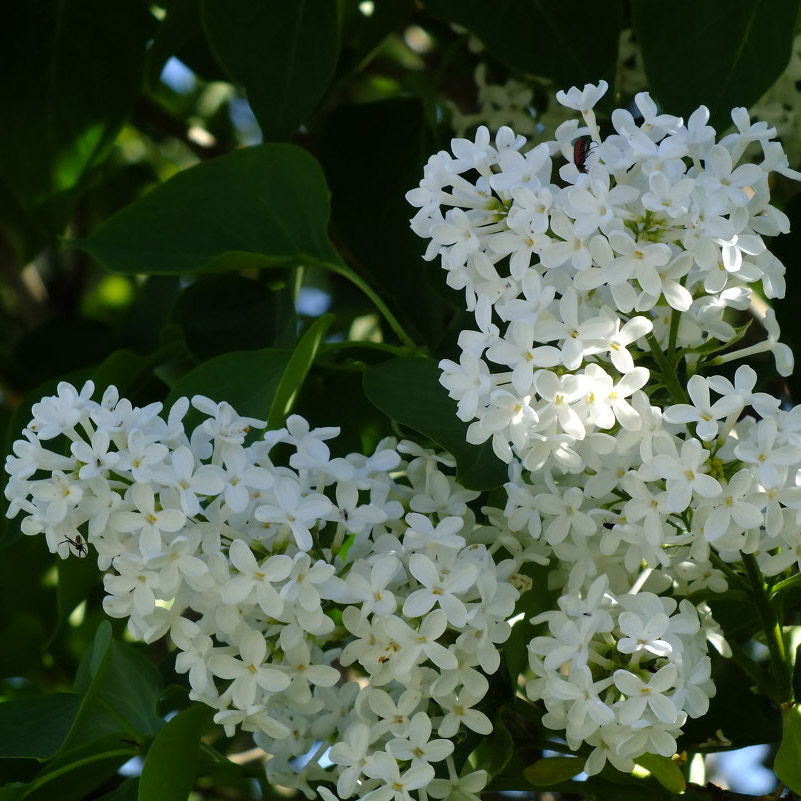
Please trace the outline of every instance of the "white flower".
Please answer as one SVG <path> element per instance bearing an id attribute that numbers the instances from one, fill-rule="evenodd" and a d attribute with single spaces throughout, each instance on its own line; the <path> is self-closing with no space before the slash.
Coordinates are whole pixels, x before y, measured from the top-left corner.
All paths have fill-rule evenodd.
<path id="1" fill-rule="evenodd" d="M 363 774 L 364 769 L 367 764 L 371 738 L 370 733 L 370 727 L 363 723 L 357 722 L 349 726 L 345 732 L 344 737 L 336 742 L 332 747 L 329 753 L 329 757 L 334 764 L 346 767 L 340 771 L 337 781 L 337 793 L 342 798 L 347 798 L 354 794 L 357 783 Z"/>
<path id="2" fill-rule="evenodd" d="M 161 532 L 169 533 L 178 531 L 184 526 L 186 519 L 184 512 L 176 509 L 155 510 L 156 500 L 153 490 L 149 484 L 135 484 L 130 491 L 130 498 L 137 511 L 119 511 L 112 514 L 110 520 L 112 527 L 121 532 L 138 534 L 138 545 L 140 553 L 146 557 L 157 556 L 163 549 Z"/>
<path id="3" fill-rule="evenodd" d="M 409 792 L 427 786 L 432 780 L 435 774 L 434 770 L 428 763 L 417 763 L 401 774 L 397 761 L 385 752 L 376 753 L 365 767 L 365 773 L 372 778 L 382 781 L 382 785 L 362 796 L 364 801 L 409 801 Z"/>
<path id="4" fill-rule="evenodd" d="M 209 658 L 209 668 L 213 674 L 221 678 L 233 680 L 229 689 L 234 705 L 240 709 L 246 709 L 256 702 L 258 688 L 274 693 L 284 691 L 290 685 L 290 676 L 276 668 L 267 666 L 265 662 L 268 655 L 266 642 L 263 633 L 256 631 L 249 631 L 242 638 L 239 648 L 239 657 L 213 653 Z"/>
<path id="5" fill-rule="evenodd" d="M 671 724 L 676 723 L 679 713 L 672 701 L 664 693 L 674 687 L 677 677 L 676 665 L 667 664 L 654 673 L 647 682 L 631 672 L 621 669 L 614 672 L 614 684 L 626 697 L 617 710 L 618 718 L 624 725 L 630 725 L 641 719 L 647 707 L 662 723 Z"/>
<path id="6" fill-rule="evenodd" d="M 237 539 L 229 545 L 229 559 L 238 572 L 221 588 L 221 601 L 228 604 L 237 604 L 247 601 L 253 593 L 256 602 L 265 614 L 274 618 L 280 617 L 283 610 L 283 602 L 273 584 L 287 578 L 292 570 L 293 562 L 288 555 L 272 555 L 259 564 L 250 548 L 244 541 Z"/>
<path id="7" fill-rule="evenodd" d="M 457 627 L 463 626 L 467 618 L 467 612 L 463 601 L 456 596 L 464 593 L 474 585 L 477 574 L 477 567 L 469 562 L 458 563 L 451 569 L 443 571 L 428 557 L 419 553 L 413 553 L 409 559 L 409 572 L 424 586 L 408 595 L 403 606 L 403 614 L 412 617 L 422 617 L 437 604 L 444 611 L 450 623 Z"/>
<path id="8" fill-rule="evenodd" d="M 737 472 L 723 488 L 722 498 L 717 501 L 713 509 L 705 521 L 703 528 L 704 536 L 709 542 L 713 542 L 726 533 L 732 520 L 742 529 L 753 529 L 759 527 L 763 522 L 763 515 L 758 506 L 753 503 L 753 499 L 749 497 L 753 489 L 753 473 L 746 468 Z"/>
<path id="9" fill-rule="evenodd" d="M 393 669 L 397 676 L 406 676 L 413 667 L 427 658 L 442 670 L 454 669 L 458 667 L 457 659 L 450 649 L 438 641 L 448 626 L 449 621 L 445 612 L 436 608 L 424 617 L 416 631 L 395 615 L 384 620 L 384 629 L 387 635 L 399 645 L 399 652 L 393 662 Z"/>
<path id="10" fill-rule="evenodd" d="M 608 85 L 606 81 L 601 80 L 598 85 L 586 84 L 582 91 L 576 87 L 572 87 L 566 92 L 561 90 L 557 91 L 556 96 L 557 101 L 562 105 L 581 112 L 585 112 L 593 108 L 608 89 Z"/>
<path id="11" fill-rule="evenodd" d="M 272 490 L 275 500 L 274 504 L 264 504 L 257 507 L 254 514 L 256 519 L 262 522 L 282 524 L 290 529 L 297 545 L 302 550 L 310 550 L 313 545 L 311 530 L 318 523 L 319 519 L 326 516 L 332 510 L 332 504 L 324 495 L 313 493 L 304 496 L 301 488 L 297 481 L 289 477 L 276 480 Z"/>
<path id="12" fill-rule="evenodd" d="M 411 719 L 403 737 L 396 737 L 387 744 L 387 748 L 396 759 L 411 761 L 412 765 L 419 763 L 428 763 L 441 761 L 454 752 L 454 744 L 451 740 L 441 739 L 430 740 L 432 729 L 431 721 L 428 715 L 423 712 L 417 712 Z"/>
<path id="13" fill-rule="evenodd" d="M 718 481 L 706 473 L 709 454 L 697 439 L 688 439 L 682 444 L 680 455 L 660 454 L 654 456 L 647 468 L 666 480 L 669 508 L 675 512 L 682 512 L 689 506 L 694 493 L 706 498 L 714 498 L 721 494 L 721 487 Z"/>
<path id="14" fill-rule="evenodd" d="M 461 724 L 479 734 L 487 735 L 491 733 L 493 729 L 492 723 L 486 715 L 479 711 L 472 708 L 481 699 L 464 690 L 459 695 L 453 694 L 436 698 L 438 703 L 446 713 L 439 725 L 438 732 L 442 737 L 453 737 L 457 732 Z"/>
<path id="15" fill-rule="evenodd" d="M 695 433 L 702 441 L 709 441 L 715 438 L 718 432 L 718 420 L 726 418 L 733 413 L 738 412 L 742 409 L 743 403 L 739 395 L 725 395 L 712 404 L 710 400 L 709 385 L 708 381 L 699 375 L 694 375 L 688 381 L 687 388 L 692 404 L 676 404 L 665 409 L 663 416 L 668 423 L 696 423 Z"/>

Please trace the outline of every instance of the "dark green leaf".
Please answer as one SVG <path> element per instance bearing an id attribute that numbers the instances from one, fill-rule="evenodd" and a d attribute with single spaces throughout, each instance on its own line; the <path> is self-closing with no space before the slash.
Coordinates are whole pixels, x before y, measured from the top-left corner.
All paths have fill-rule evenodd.
<path id="1" fill-rule="evenodd" d="M 309 421 L 313 427 L 335 425 L 341 427 L 341 435 L 329 443 L 336 454 L 341 456 L 354 451 L 370 454 L 381 438 L 387 434 L 387 417 L 368 400 L 363 389 L 362 374 L 356 371 L 344 370 L 326 370 L 324 364 L 320 367 L 308 375 L 304 384 L 304 390 L 299 397 L 295 410 Z"/>
<path id="2" fill-rule="evenodd" d="M 166 401 L 168 407 L 183 395 L 190 398 L 198 393 L 218 402 L 227 401 L 240 415 L 266 420 L 282 376 L 291 358 L 291 351 L 264 349 L 256 351 L 234 352 L 211 359 L 190 372 L 174 385 Z"/>
<path id="3" fill-rule="evenodd" d="M 410 230 L 409 221 L 415 210 L 405 201 L 405 194 L 420 181 L 427 158 L 434 148 L 427 135 L 422 106 L 416 99 L 401 98 L 381 102 L 342 106 L 332 115 L 322 140 L 321 160 L 332 191 L 332 224 L 353 258 L 353 263 L 389 301 L 402 320 L 410 322 L 426 342 L 435 345 L 443 335 L 445 305 L 433 289 L 435 283 L 444 287 L 444 270 L 422 259 L 423 247 L 419 238 Z M 366 231 L 381 231 L 380 235 L 365 235 Z"/>
<path id="4" fill-rule="evenodd" d="M 171 0 L 165 18 L 159 27 L 149 52 L 148 74 L 150 83 L 155 86 L 168 59 L 173 55 L 206 81 L 223 81 L 227 79 L 224 72 L 215 59 L 206 40 L 202 25 L 200 10 L 200 0 Z"/>
<path id="5" fill-rule="evenodd" d="M 95 396 L 98 400 L 109 386 L 115 386 L 122 397 L 127 392 L 149 367 L 148 360 L 127 349 L 120 349 L 112 352 L 93 372 L 92 379 L 95 384 Z"/>
<path id="6" fill-rule="evenodd" d="M 734 106 L 752 106 L 778 77 L 789 63 L 799 2 L 795 0 L 732 0 L 725 5 L 678 0 L 668 5 L 655 4 L 647 0 L 632 0 L 633 24 L 650 87 L 666 112 L 688 116 L 700 104 L 706 105 L 712 113 L 712 123 L 723 130 L 730 122 L 729 112 Z M 676 58 L 677 41 L 681 43 L 681 58 Z"/>
<path id="7" fill-rule="evenodd" d="M 50 643 L 59 632 L 69 616 L 78 605 L 86 599 L 91 589 L 100 583 L 100 574 L 92 551 L 85 557 L 80 557 L 68 542 L 58 548 L 70 552 L 69 558 L 58 560 L 58 581 L 56 586 L 57 598 L 57 622 L 50 638 Z"/>
<path id="8" fill-rule="evenodd" d="M 136 748 L 118 735 L 112 734 L 88 742 L 79 747 L 58 755 L 42 769 L 41 773 L 30 783 L 28 793 L 24 796 L 27 801 L 81 801 L 115 774 L 124 763 L 137 754 Z"/>
<path id="9" fill-rule="evenodd" d="M 781 743 L 774 762 L 774 771 L 781 782 L 795 793 L 801 794 L 801 707 L 796 704 L 783 712 L 783 731 Z"/>
<path id="10" fill-rule="evenodd" d="M 672 760 L 664 756 L 652 754 L 641 754 L 634 762 L 644 768 L 665 788 L 671 792 L 677 794 L 683 793 L 686 788 L 686 781 L 678 765 Z"/>
<path id="11" fill-rule="evenodd" d="M 328 240 L 326 230 L 330 211 L 327 187 L 320 167 L 310 154 L 292 145 L 272 144 L 238 150 L 181 172 L 111 218 L 78 245 L 113 271 L 124 273 L 171 274 L 213 270 L 295 265 L 339 264 L 339 257 Z M 222 259 L 228 254 L 237 254 L 237 259 Z"/>
<path id="12" fill-rule="evenodd" d="M 134 732 L 147 736 L 154 736 L 164 724 L 155 711 L 163 686 L 161 678 L 154 665 L 132 645 L 112 640 L 110 625 L 105 621 L 98 628 L 86 667 L 76 676 L 76 689 L 86 689 L 79 712 L 62 747 L 65 752 L 105 736 L 116 736 L 118 740 L 130 739 Z"/>
<path id="13" fill-rule="evenodd" d="M 126 321 L 125 329 L 120 336 L 119 346 L 133 349 L 140 353 L 148 353 L 159 347 L 162 330 L 167 323 L 180 289 L 179 278 L 171 275 L 155 275 L 147 278 L 141 286 L 136 299 Z"/>
<path id="14" fill-rule="evenodd" d="M 64 380 L 71 380 L 66 373 L 94 366 L 103 361 L 109 354 L 110 331 L 108 327 L 94 320 L 70 315 L 57 315 L 31 331 L 17 344 L 13 354 L 13 370 L 10 377 L 18 391 L 28 391 L 56 376 Z M 52 346 L 56 341 L 60 347 Z"/>
<path id="15" fill-rule="evenodd" d="M 609 780 L 596 776 L 591 777 L 585 782 L 575 783 L 573 792 L 585 792 L 595 801 L 665 801 L 669 799 L 675 801 L 675 796 L 666 790 L 657 782 L 650 778 L 636 779 L 627 774 L 622 774 L 614 770 L 614 779 L 612 775 L 612 768 L 604 772 L 609 774 Z M 615 780 L 621 778 L 627 780 L 631 783 L 623 784 Z"/>
<path id="16" fill-rule="evenodd" d="M 694 750 L 699 744 L 707 748 L 716 743 L 720 731 L 736 748 L 763 743 L 779 742 L 781 735 L 781 719 L 778 708 L 764 696 L 752 692 L 751 683 L 731 661 L 715 658 L 713 662 L 713 673 L 716 689 L 715 696 L 711 699 L 709 712 L 701 718 L 689 719 L 683 727 L 684 732 L 679 745 L 680 749 Z"/>
<path id="17" fill-rule="evenodd" d="M 396 359 L 365 368 L 364 381 L 365 392 L 370 401 L 393 419 L 428 437 L 454 456 L 457 462 L 458 480 L 468 489 L 485 490 L 499 486 L 507 480 L 507 468 L 494 454 L 488 442 L 478 447 L 466 442 L 466 425 L 457 418 L 455 403 L 439 383 L 439 370 L 435 361 L 427 358 Z"/>
<path id="18" fill-rule="evenodd" d="M 793 698 L 801 698 L 801 644 L 796 649 L 794 663 L 792 680 L 793 694 Z"/>
<path id="19" fill-rule="evenodd" d="M 272 316 L 271 292 L 264 284 L 238 275 L 225 274 L 205 277 L 196 281 L 181 292 L 173 310 L 172 318 L 181 328 L 184 333 L 186 344 L 193 356 L 200 362 L 230 351 L 261 349 L 273 344 L 274 330 Z"/>
<path id="20" fill-rule="evenodd" d="M 413 0 L 382 0 L 374 5 L 372 12 L 369 16 L 363 13 L 360 0 L 344 0 L 340 2 L 342 18 L 342 38 L 340 62 L 340 69 L 351 70 L 357 69 L 369 60 L 384 39 L 392 32 L 398 29 L 414 10 Z"/>
<path id="21" fill-rule="evenodd" d="M 11 0 L 5 3 L 0 21 L 0 73 L 7 77 L 0 84 L 0 102 L 4 121 L 0 129 L 0 172 L 24 206 L 41 211 L 41 218 L 54 232 L 60 229 L 65 219 L 62 215 L 88 171 L 103 161 L 139 92 L 146 46 L 155 24 L 144 3 L 128 0 L 109 2 L 103 0 Z"/>
<path id="22" fill-rule="evenodd" d="M 15 782 L 1 788 L 0 789 L 0 801 L 20 801 L 24 796 L 28 789 L 28 785 L 19 782 Z"/>
<path id="23" fill-rule="evenodd" d="M 271 405 L 268 418 L 268 428 L 273 429 L 281 427 L 292 408 L 299 392 L 314 361 L 320 346 L 328 330 L 335 318 L 334 314 L 326 314 L 316 320 L 305 333 L 292 354 L 281 378 Z"/>
<path id="24" fill-rule="evenodd" d="M 504 720 L 505 709 L 501 706 L 493 720 L 493 730 L 491 734 L 483 738 L 473 753 L 476 763 L 482 769 L 487 770 L 491 777 L 500 774 L 508 764 L 515 750 L 515 743 Z"/>
<path id="25" fill-rule="evenodd" d="M 26 265 L 42 247 L 48 239 L 48 233 L 45 227 L 38 222 L 35 216 L 28 211 L 15 196 L 4 180 L 0 177 L 0 226 L 3 232 L 3 236 L 0 240 L 0 247 L 4 252 L 3 258 L 16 265 Z"/>
<path id="26" fill-rule="evenodd" d="M 529 563 L 522 568 L 521 572 L 531 579 L 531 588 L 522 594 L 515 605 L 515 616 L 522 614 L 523 618 L 514 623 L 510 637 L 503 646 L 503 658 L 507 667 L 512 687 L 517 688 L 520 675 L 528 664 L 528 645 L 537 628 L 530 623 L 530 618 L 554 607 L 562 590 L 548 586 L 548 575 L 550 567 Z"/>
<path id="27" fill-rule="evenodd" d="M 70 728 L 79 708 L 81 700 L 80 696 L 70 693 L 57 693 L 35 697 L 10 701 L 0 704 L 0 757 L 28 757 L 40 759 L 46 759 L 54 755 L 60 748 Z"/>
<path id="28" fill-rule="evenodd" d="M 210 715 L 209 709 L 203 705 L 197 704 L 181 712 L 169 721 L 155 739 L 146 756 L 139 784 L 138 799 L 142 801 L 186 801 L 192 786 L 198 755 L 202 730 Z"/>
<path id="29" fill-rule="evenodd" d="M 291 138 L 322 96 L 332 77 L 338 54 L 338 23 L 336 3 L 331 0 L 228 0 L 224 4 L 213 0 L 202 0 L 203 22 L 207 37 L 217 58 L 234 80 L 243 86 L 266 139 L 279 140 Z"/>
<path id="30" fill-rule="evenodd" d="M 163 727 L 163 721 L 156 713 L 158 701 L 163 689 L 163 682 L 158 670 L 142 651 L 131 644 L 113 640 L 110 648 L 107 672 L 102 690 L 104 700 L 131 726 L 138 732 L 147 736 L 153 736 Z"/>
<path id="31" fill-rule="evenodd" d="M 122 782 L 116 789 L 97 798 L 96 801 L 137 801 L 138 795 L 139 777 L 131 777 Z"/>
<path id="32" fill-rule="evenodd" d="M 545 787 L 563 782 L 582 772 L 584 767 L 584 759 L 573 757 L 550 757 L 545 759 L 541 759 L 529 766 L 524 772 L 525 778 L 533 785 L 539 787 Z"/>
<path id="33" fill-rule="evenodd" d="M 521 72 L 550 78 L 562 89 L 606 79 L 611 85 L 614 81 L 619 36 L 623 23 L 623 3 L 617 0 L 600 3 L 593 0 L 499 0 L 489 3 L 485 0 L 424 0 L 425 7 L 445 21 L 465 26 L 479 38 L 495 58 Z"/>

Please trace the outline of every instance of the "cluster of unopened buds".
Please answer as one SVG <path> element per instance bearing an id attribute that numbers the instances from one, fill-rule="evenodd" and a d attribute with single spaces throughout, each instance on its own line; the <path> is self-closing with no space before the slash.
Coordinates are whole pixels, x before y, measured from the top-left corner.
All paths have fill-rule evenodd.
<path id="1" fill-rule="evenodd" d="M 176 670 L 187 673 L 192 696 L 217 710 L 215 718 L 230 734 L 238 727 L 251 732 L 270 756 L 266 771 L 273 782 L 315 794 L 310 783 L 333 782 L 340 796 L 396 797 L 400 787 L 445 798 L 454 785 L 485 786 L 486 772 L 457 771 L 451 756 L 459 732 L 491 733 L 493 724 L 479 706 L 500 663 L 498 646 L 508 638 L 522 576 L 518 576 L 526 538 L 479 521 L 467 505 L 479 495 L 461 488 L 448 473 L 453 459 L 408 442 L 382 441 L 371 456 L 332 457 L 327 443 L 338 429 L 311 429 L 304 419 L 293 415 L 281 430 L 262 432 L 264 422 L 238 416 L 229 405 L 196 396 L 191 403 L 206 419 L 189 432 L 182 422 L 191 404 L 181 398 L 162 419 L 159 404 L 137 409 L 110 387 L 98 403 L 90 381 L 79 391 L 68 383 L 33 406 L 33 416 L 7 461 L 9 516 L 23 511 L 22 532 L 45 535 L 50 550 L 62 556 L 96 554 L 106 589 L 104 608 L 111 617 L 126 618 L 133 637 L 149 642 L 168 634 L 177 649 Z M 283 452 L 283 466 L 272 461 L 274 451 Z"/>
<path id="2" fill-rule="evenodd" d="M 784 268 L 762 239 L 789 231 L 787 216 L 770 204 L 769 176 L 776 172 L 796 180 L 773 128 L 751 121 L 744 108 L 731 112 L 735 130 L 718 141 L 703 106 L 686 121 L 660 112 L 646 92 L 635 96 L 636 116 L 620 108 L 611 113 L 611 132 L 604 137 L 593 109 L 608 88 L 604 82 L 557 94 L 558 101 L 581 115 L 560 125 L 555 140 L 531 147 L 510 129 L 501 127 L 493 143 L 486 128 L 429 158 L 421 184 L 406 195 L 417 211 L 411 228 L 429 242 L 426 259 L 439 258 L 451 288 L 462 290 L 477 327 L 459 334 L 460 361 L 441 361 L 442 379 L 474 444 L 491 440 L 496 455 L 511 465 L 505 513 L 510 527 L 546 545 L 555 584 L 565 588 L 558 609 L 539 616 L 551 633 L 531 641 L 529 697 L 545 702 L 545 725 L 564 730 L 570 748 L 592 745 L 586 771 L 596 773 L 608 758 L 623 771 L 644 751 L 672 755 L 685 717 L 703 715 L 713 692 L 705 636 L 727 651 L 707 608 L 679 598 L 726 589 L 731 564 L 751 558 L 768 577 L 801 566 L 801 409 L 782 410 L 779 399 L 757 390 L 757 372 L 743 363 L 731 374 L 725 364 L 768 353 L 781 376 L 792 372 L 792 352 L 781 342 L 773 310 L 756 312 L 763 333 L 751 346 L 736 348 L 747 327 L 734 328 L 731 318 L 756 309 L 754 284 L 770 299 L 784 296 Z"/>

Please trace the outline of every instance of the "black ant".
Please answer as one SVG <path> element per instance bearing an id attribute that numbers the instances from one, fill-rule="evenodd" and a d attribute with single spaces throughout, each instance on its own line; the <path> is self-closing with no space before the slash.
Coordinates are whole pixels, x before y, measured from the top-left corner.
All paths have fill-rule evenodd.
<path id="1" fill-rule="evenodd" d="M 66 543 L 72 548 L 73 547 L 79 558 L 87 557 L 88 553 L 86 543 L 80 534 L 76 534 L 74 539 L 67 536 L 60 542 L 58 547 Z"/>

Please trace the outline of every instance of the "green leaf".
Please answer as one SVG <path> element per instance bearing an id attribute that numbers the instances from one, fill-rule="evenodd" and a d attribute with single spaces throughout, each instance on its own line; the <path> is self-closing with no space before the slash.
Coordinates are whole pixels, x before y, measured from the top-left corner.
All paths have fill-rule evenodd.
<path id="1" fill-rule="evenodd" d="M 331 116 L 321 141 L 320 158 L 332 191 L 332 223 L 338 239 L 344 242 L 352 262 L 389 301 L 395 311 L 432 345 L 436 345 L 444 334 L 446 306 L 434 290 L 436 284 L 445 292 L 452 293 L 445 286 L 445 271 L 422 259 L 423 245 L 408 224 L 414 210 L 405 199 L 406 192 L 420 181 L 428 155 L 436 149 L 427 134 L 422 105 L 414 98 L 398 98 L 382 102 L 340 106 Z M 380 236 L 364 236 L 369 230 L 382 232 Z"/>
<path id="2" fill-rule="evenodd" d="M 792 680 L 793 698 L 801 698 L 801 644 L 795 648 Z"/>
<path id="3" fill-rule="evenodd" d="M 340 62 L 340 70 L 355 70 L 363 66 L 378 49 L 383 40 L 392 32 L 398 29 L 407 20 L 414 10 L 413 0 L 385 0 L 375 3 L 371 14 L 367 17 L 359 7 L 362 0 L 340 0 L 340 9 L 342 16 L 342 36 Z"/>
<path id="4" fill-rule="evenodd" d="M 24 757 L 40 759 L 46 759 L 54 755 L 60 748 L 77 714 L 81 700 L 80 696 L 72 693 L 56 693 L 29 698 L 6 701 L 0 705 L 0 757 Z"/>
<path id="5" fill-rule="evenodd" d="M 72 749 L 106 736 L 116 737 L 120 741 L 155 735 L 164 724 L 155 711 L 163 686 L 158 670 L 145 656 L 132 645 L 112 640 L 109 622 L 104 621 L 98 628 L 86 666 L 76 675 L 76 690 L 85 690 L 80 709 L 60 751 L 60 756 Z"/>
<path id="6" fill-rule="evenodd" d="M 88 742 L 77 748 L 58 755 L 42 769 L 41 773 L 29 784 L 29 789 L 24 798 L 28 801 L 81 801 L 87 797 L 96 789 L 117 773 L 121 765 L 137 754 L 136 748 L 118 735 L 112 734 Z"/>
<path id="7" fill-rule="evenodd" d="M 338 23 L 336 3 L 330 0 L 228 0 L 224 3 L 213 0 L 202 0 L 202 16 L 207 38 L 218 60 L 232 77 L 245 88 L 249 102 L 267 140 L 290 139 L 319 101 L 330 81 L 336 66 L 338 51 Z"/>
<path id="8" fill-rule="evenodd" d="M 163 689 L 163 681 L 157 668 L 141 650 L 130 644 L 114 640 L 110 647 L 107 673 L 102 689 L 103 698 L 131 726 L 138 732 L 147 736 L 154 736 L 163 726 L 163 721 L 157 713 L 157 705 Z"/>
<path id="9" fill-rule="evenodd" d="M 10 0 L 4 4 L 0 26 L 0 74 L 15 77 L 0 82 L 0 106 L 3 110 L 3 123 L 0 127 L 0 172 L 10 188 L 25 207 L 38 211 L 40 218 L 54 233 L 62 228 L 66 212 L 89 171 L 103 161 L 139 93 L 147 43 L 156 24 L 145 4 L 134 0 L 111 2 L 104 0 Z"/>
<path id="10" fill-rule="evenodd" d="M 533 785 L 539 787 L 545 787 L 563 782 L 582 772 L 585 763 L 584 759 L 573 757 L 549 757 L 551 758 L 540 759 L 524 770 L 524 777 Z"/>
<path id="11" fill-rule="evenodd" d="M 469 489 L 484 490 L 500 486 L 507 480 L 507 468 L 494 454 L 490 444 L 476 446 L 466 442 L 467 426 L 456 417 L 456 402 L 449 398 L 446 391 L 439 383 L 439 370 L 435 361 L 427 358 L 398 358 L 365 368 L 364 389 L 369 400 L 393 419 L 428 437 L 454 456 L 457 462 L 457 480 Z"/>
<path id="12" fill-rule="evenodd" d="M 175 56 L 194 72 L 207 81 L 226 81 L 227 77 L 212 53 L 203 30 L 200 9 L 200 0 L 171 0 L 167 9 L 167 13 L 156 34 L 149 52 L 148 79 L 152 86 L 157 86 L 164 67 L 171 56 Z"/>
<path id="13" fill-rule="evenodd" d="M 318 264 L 341 265 L 326 232 L 330 210 L 328 192 L 321 169 L 313 157 L 299 147 L 283 144 L 268 144 L 239 150 L 184 170 L 108 220 L 87 238 L 75 244 L 115 272 L 131 274 L 170 274 L 250 268 Z"/>
<path id="14" fill-rule="evenodd" d="M 138 795 L 139 777 L 131 777 L 122 782 L 116 789 L 97 798 L 96 801 L 137 801 Z"/>
<path id="15" fill-rule="evenodd" d="M 91 589 L 100 583 L 100 573 L 91 552 L 85 557 L 79 557 L 68 543 L 59 547 L 65 550 L 69 547 L 71 552 L 68 558 L 59 560 L 57 564 L 58 574 L 58 581 L 56 586 L 57 600 L 57 622 L 47 644 L 51 643 L 75 608 L 86 599 Z"/>
<path id="16" fill-rule="evenodd" d="M 164 405 L 168 407 L 183 395 L 189 398 L 197 394 L 206 396 L 217 402 L 227 401 L 241 415 L 266 420 L 282 377 L 291 357 L 291 352 L 273 349 L 229 353 L 207 361 L 188 373 L 173 386 Z M 188 427 L 193 427 L 190 419 Z"/>
<path id="17" fill-rule="evenodd" d="M 59 380 L 75 381 L 67 373 L 85 369 L 89 372 L 108 356 L 111 331 L 107 326 L 97 321 L 70 314 L 58 314 L 26 333 L 14 348 L 10 368 L 4 377 L 18 390 L 29 391 L 57 376 Z M 58 343 L 59 347 L 54 347 L 53 343 Z"/>
<path id="18" fill-rule="evenodd" d="M 781 782 L 796 794 L 801 794 L 801 706 L 796 704 L 783 712 L 783 731 L 781 743 L 774 762 L 774 771 Z"/>
<path id="19" fill-rule="evenodd" d="M 447 22 L 465 26 L 479 38 L 494 57 L 511 67 L 525 73 L 551 78 L 560 90 L 589 82 L 596 83 L 602 78 L 613 84 L 620 30 L 623 26 L 623 3 L 618 0 L 608 0 L 602 3 L 590 0 L 499 0 L 489 3 L 484 0 L 423 0 L 427 9 Z"/>
<path id="20" fill-rule="evenodd" d="M 140 353 L 148 353 L 158 348 L 162 341 L 161 335 L 171 313 L 179 293 L 180 283 L 177 276 L 169 275 L 149 276 L 140 286 L 136 299 L 129 313 L 124 330 L 121 334 L 119 344 Z"/>
<path id="21" fill-rule="evenodd" d="M 491 777 L 498 775 L 506 768 L 515 751 L 515 744 L 511 734 L 504 720 L 505 707 L 501 707 L 493 719 L 493 730 L 491 734 L 483 738 L 473 753 L 476 764 L 481 768 L 488 771 Z"/>
<path id="22" fill-rule="evenodd" d="M 731 0 L 724 8 L 714 3 L 700 3 L 684 0 L 665 5 L 643 0 L 632 0 L 632 17 L 636 38 L 641 48 L 644 68 L 652 91 L 667 113 L 687 116 L 703 103 L 710 109 L 713 125 L 723 130 L 730 122 L 730 109 L 740 106 L 750 107 L 771 86 L 789 63 L 799 5 L 798 0 Z M 681 42 L 681 58 L 676 58 L 676 42 Z"/>
<path id="23" fill-rule="evenodd" d="M 281 427 L 294 404 L 298 394 L 314 361 L 319 348 L 327 332 L 335 318 L 334 314 L 325 314 L 314 322 L 305 333 L 292 354 L 280 380 L 271 405 L 268 420 L 268 428 L 273 429 Z"/>
<path id="24" fill-rule="evenodd" d="M 196 704 L 177 715 L 168 722 L 156 737 L 146 755 L 139 784 L 138 799 L 142 801 L 186 801 L 192 787 L 197 762 L 202 730 L 209 716 L 209 709 L 202 705 Z"/>
<path id="25" fill-rule="evenodd" d="M 517 688 L 520 675 L 528 664 L 528 645 L 538 628 L 529 622 L 531 618 L 549 609 L 556 608 L 556 601 L 561 593 L 560 589 L 548 586 L 548 575 L 551 570 L 550 566 L 538 565 L 534 563 L 528 563 L 521 568 L 520 572 L 531 579 L 531 587 L 520 596 L 515 606 L 515 617 L 522 614 L 522 619 L 517 620 L 512 626 L 511 633 L 503 648 L 503 659 L 507 667 L 512 688 Z"/>
<path id="26" fill-rule="evenodd" d="M 227 274 L 201 277 L 181 292 L 173 310 L 172 319 L 183 331 L 187 346 L 194 357 L 203 361 L 226 352 L 266 348 L 273 344 L 274 334 L 272 292 L 265 284 L 239 275 Z"/>
<path id="27" fill-rule="evenodd" d="M 92 377 L 96 387 L 95 392 L 95 398 L 98 399 L 109 386 L 115 386 L 122 396 L 128 391 L 150 366 L 150 361 L 127 349 L 114 350 L 94 371 Z"/>
<path id="28" fill-rule="evenodd" d="M 17 801 L 21 800 L 27 791 L 27 785 L 19 782 L 14 782 L 0 788 L 0 801 Z"/>
<path id="29" fill-rule="evenodd" d="M 671 759 L 660 755 L 650 754 L 643 754 L 635 759 L 636 764 L 648 771 L 662 786 L 671 792 L 677 794 L 683 793 L 686 788 L 686 781 L 678 765 Z"/>
<path id="30" fill-rule="evenodd" d="M 699 718 L 689 719 L 683 727 L 684 733 L 679 741 L 679 750 L 696 750 L 698 745 L 707 748 L 716 743 L 720 732 L 736 748 L 763 743 L 777 742 L 781 736 L 781 719 L 778 708 L 767 698 L 751 690 L 752 681 L 744 676 L 730 660 L 717 657 L 713 654 L 713 671 L 717 694 L 711 699 L 708 713 Z"/>

